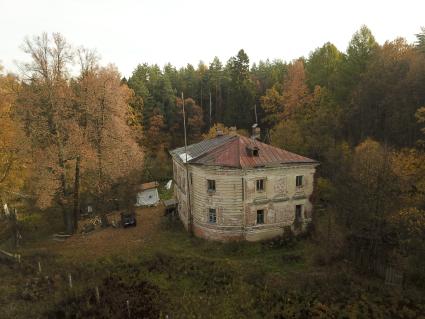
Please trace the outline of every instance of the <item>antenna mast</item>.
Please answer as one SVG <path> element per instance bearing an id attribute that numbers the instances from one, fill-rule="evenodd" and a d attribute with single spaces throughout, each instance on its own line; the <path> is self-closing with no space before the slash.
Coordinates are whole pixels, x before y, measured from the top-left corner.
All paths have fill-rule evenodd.
<path id="1" fill-rule="evenodd" d="M 209 126 L 211 129 L 211 118 L 212 106 L 211 91 L 210 89 L 209 94 Z"/>
<path id="2" fill-rule="evenodd" d="M 185 153 L 185 160 L 186 176 L 187 196 L 187 202 L 188 222 L 188 231 L 193 235 L 192 218 L 191 210 L 190 191 L 189 176 L 188 167 L 188 163 L 187 144 L 186 123 L 184 96 L 183 92 L 181 93 L 182 103 L 183 115 L 184 133 Z"/>
<path id="3" fill-rule="evenodd" d="M 185 154 L 186 158 L 185 159 L 185 163 L 187 163 L 187 144 L 186 127 L 186 122 L 185 118 L 186 118 L 185 114 L 185 110 L 184 95 L 182 91 L 181 95 L 182 103 L 183 116 L 184 132 L 184 138 L 185 150 Z"/>

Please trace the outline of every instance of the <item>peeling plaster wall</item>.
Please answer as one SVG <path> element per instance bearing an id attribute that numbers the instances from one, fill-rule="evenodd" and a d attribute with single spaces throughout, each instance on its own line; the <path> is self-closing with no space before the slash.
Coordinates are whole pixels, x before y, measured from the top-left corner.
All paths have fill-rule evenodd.
<path id="1" fill-rule="evenodd" d="M 311 221 L 312 206 L 309 199 L 313 191 L 313 187 L 315 167 L 312 165 L 293 165 L 273 168 L 262 168 L 246 171 L 245 180 L 246 185 L 245 202 L 245 228 L 246 234 L 245 239 L 254 241 L 271 238 L 283 234 L 284 227 L 288 226 L 295 230 L 293 226 L 295 218 L 295 209 L 296 205 L 302 205 L 302 216 L 304 226 Z M 256 179 L 265 179 L 265 187 L 264 191 L 256 191 Z M 257 225 L 257 210 L 264 210 L 264 224 Z M 296 187 L 296 176 L 303 176 L 304 183 L 302 187 Z"/>
<path id="2" fill-rule="evenodd" d="M 193 228 L 196 236 L 214 240 L 240 240 L 245 239 L 251 241 L 262 240 L 282 235 L 285 227 L 293 227 L 296 205 L 302 205 L 302 228 L 311 221 L 312 206 L 309 199 L 313 191 L 315 165 L 306 164 L 304 165 L 292 165 L 244 170 L 210 166 L 189 165 L 189 176 L 191 210 L 193 217 Z M 187 187 L 185 166 L 173 159 L 174 177 L 175 183 L 174 192 L 179 204 L 179 215 L 186 228 L 188 223 L 187 200 Z M 208 216 L 210 208 L 216 209 L 217 223 L 209 223 Z M 264 224 L 257 225 L 257 213 L 260 209 L 264 210 Z M 256 182 L 259 178 L 265 180 L 264 191 L 256 191 Z M 208 179 L 215 180 L 216 190 L 212 192 L 208 190 Z M 296 187 L 296 179 L 298 175 L 303 176 L 304 182 L 302 187 Z"/>

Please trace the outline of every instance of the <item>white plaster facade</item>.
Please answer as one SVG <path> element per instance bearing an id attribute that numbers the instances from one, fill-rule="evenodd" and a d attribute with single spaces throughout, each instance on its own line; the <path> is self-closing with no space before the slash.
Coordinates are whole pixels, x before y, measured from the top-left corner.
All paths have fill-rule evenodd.
<path id="1" fill-rule="evenodd" d="M 234 168 L 183 163 L 173 156 L 174 194 L 178 202 L 179 216 L 186 228 L 191 227 L 195 235 L 207 239 L 224 241 L 229 240 L 240 240 L 257 241 L 271 238 L 281 235 L 289 227 L 296 232 L 303 231 L 308 223 L 311 222 L 312 212 L 312 205 L 309 199 L 313 191 L 314 175 L 317 162 L 311 163 L 298 163 L 282 164 L 268 167 L 248 168 Z M 215 190 L 208 190 L 208 180 L 215 180 Z M 215 221 L 210 218 L 211 213 L 210 209 L 215 210 L 216 217 Z M 298 187 L 296 184 L 297 176 L 301 176 L 302 183 Z M 262 180 L 263 190 L 257 188 L 258 180 Z M 298 218 L 295 224 L 296 214 L 298 214 Z M 261 210 L 264 214 L 261 220 Z"/>

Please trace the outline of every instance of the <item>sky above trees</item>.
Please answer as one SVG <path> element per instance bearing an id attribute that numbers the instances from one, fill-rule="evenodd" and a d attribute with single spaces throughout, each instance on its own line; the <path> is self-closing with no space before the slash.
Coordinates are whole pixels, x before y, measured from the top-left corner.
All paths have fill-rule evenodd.
<path id="1" fill-rule="evenodd" d="M 157 64 L 161 66 L 169 62 L 178 67 L 191 63 L 196 66 L 200 60 L 210 63 L 215 55 L 225 61 L 242 47 L 249 54 L 251 62 L 256 62 L 263 58 L 289 60 L 308 55 L 310 51 L 328 41 L 336 45 L 339 50 L 344 51 L 352 34 L 364 23 L 372 30 L 378 43 L 401 36 L 411 42 L 415 42 L 415 35 L 425 23 L 423 17 L 425 2 L 417 0 L 375 2 L 366 0 L 352 1 L 325 0 L 321 1 L 222 1 L 207 1 L 185 0 L 180 1 L 88 0 L 41 0 L 37 1 L 21 0 L 10 1 L 0 0 L 0 37 L 2 41 L 0 48 L 1 62 L 7 71 L 18 72 L 15 62 L 25 60 L 25 54 L 19 49 L 25 37 L 47 32 L 58 32 L 65 34 L 71 43 L 97 49 L 101 53 L 102 64 L 115 63 L 122 74 L 128 77 L 138 63 Z"/>

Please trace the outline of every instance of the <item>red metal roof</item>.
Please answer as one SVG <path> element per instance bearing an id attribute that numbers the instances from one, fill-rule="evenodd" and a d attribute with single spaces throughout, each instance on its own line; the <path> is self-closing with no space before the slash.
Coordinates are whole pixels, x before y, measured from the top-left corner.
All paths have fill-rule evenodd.
<path id="1" fill-rule="evenodd" d="M 316 161 L 306 157 L 292 153 L 287 151 L 258 141 L 253 139 L 238 135 L 236 135 L 222 141 L 222 143 L 206 151 L 189 161 L 189 163 L 207 165 L 212 165 L 239 168 L 249 168 L 283 164 L 300 163 L 317 163 Z M 258 149 L 258 156 L 254 156 L 249 154 L 248 148 L 254 148 L 254 147 Z"/>

